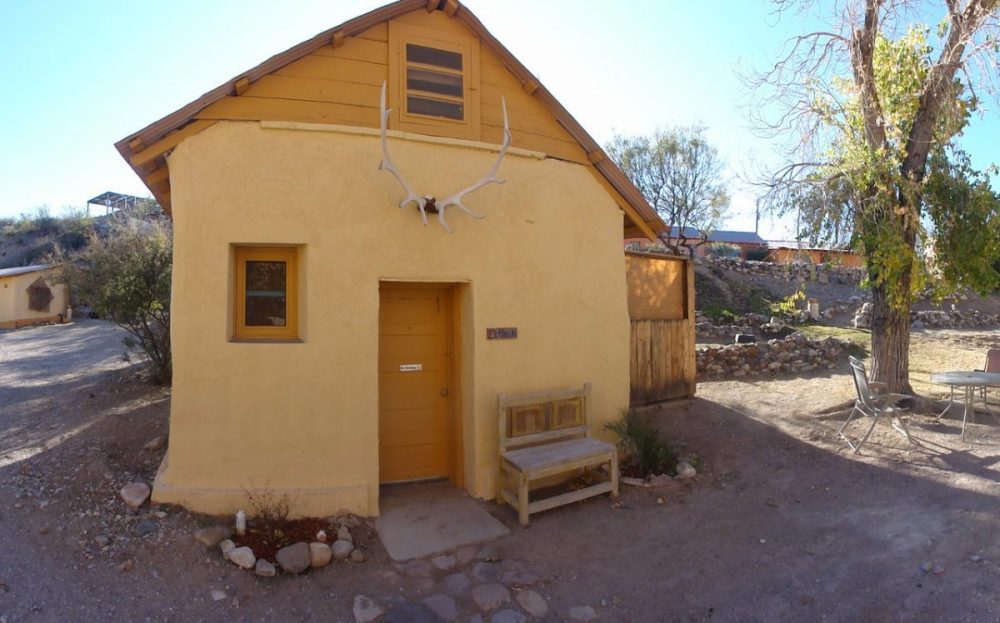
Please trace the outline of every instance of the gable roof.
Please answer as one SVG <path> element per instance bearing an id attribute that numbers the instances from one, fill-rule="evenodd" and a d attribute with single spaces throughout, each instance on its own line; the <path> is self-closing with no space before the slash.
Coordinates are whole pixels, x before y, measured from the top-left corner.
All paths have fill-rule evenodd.
<path id="1" fill-rule="evenodd" d="M 716 230 L 709 233 L 708 242 L 717 242 L 739 244 L 751 244 L 764 245 L 768 243 L 755 232 L 750 232 L 727 230 Z M 701 233 L 697 229 L 690 227 L 684 227 L 684 238 L 701 238 Z M 674 238 L 678 237 L 680 229 L 676 226 L 670 227 L 670 237 Z"/>
<path id="2" fill-rule="evenodd" d="M 456 0 L 399 0 L 327 30 L 275 56 L 226 82 L 176 111 L 115 143 L 115 147 L 145 184 L 169 215 L 171 210 L 168 173 L 164 157 L 184 139 L 200 132 L 214 122 L 194 118 L 199 112 L 224 98 L 242 93 L 255 81 L 326 46 L 334 45 L 379 24 L 417 10 L 440 10 L 466 27 L 521 83 L 524 89 L 533 96 L 548 110 L 579 144 L 598 173 L 624 199 L 625 205 L 620 206 L 638 233 L 654 240 L 667 227 L 642 195 L 599 145 L 526 67 L 517 60 L 483 25 L 474 14 Z"/>

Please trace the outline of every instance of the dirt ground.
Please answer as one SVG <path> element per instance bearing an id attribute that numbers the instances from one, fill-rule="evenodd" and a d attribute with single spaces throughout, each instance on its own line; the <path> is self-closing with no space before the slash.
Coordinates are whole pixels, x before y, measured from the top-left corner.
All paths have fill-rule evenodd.
<path id="1" fill-rule="evenodd" d="M 697 397 L 647 408 L 664 432 L 697 458 L 700 473 L 695 482 L 658 489 L 625 488 L 617 502 L 603 497 L 533 516 L 530 527 L 521 528 L 512 509 L 482 503 L 513 532 L 495 544 L 504 569 L 530 570 L 541 578 L 532 588 L 546 598 L 550 612 L 543 620 L 569 620 L 572 607 L 592 606 L 599 621 L 1000 621 L 1000 497 L 1000 428 L 988 416 L 971 426 L 963 444 L 954 416 L 937 425 L 929 415 L 914 415 L 910 426 L 920 445 L 911 446 L 889 426 L 881 426 L 859 456 L 850 452 L 834 432 L 847 413 L 829 409 L 852 398 L 853 388 L 846 367 L 809 377 L 700 383 Z M 192 539 L 193 530 L 212 521 L 175 508 L 146 507 L 130 515 L 117 494 L 123 484 L 139 478 L 150 483 L 165 449 L 143 450 L 144 443 L 167 432 L 169 391 L 144 385 L 133 366 L 120 361 L 120 333 L 100 321 L 0 333 L 0 591 L 0 621 L 201 621 L 236 620 L 353 621 L 353 597 L 366 594 L 385 607 L 419 600 L 437 590 L 441 573 L 413 577 L 390 562 L 377 541 L 369 545 L 367 563 L 340 563 L 296 577 L 259 578 L 235 567 Z M 977 367 L 994 333 L 922 332 L 914 337 L 914 383 L 917 391 L 946 391 L 926 384 L 926 366 Z M 468 596 L 458 598 L 460 620 L 474 620 Z M 212 591 L 224 591 L 225 599 L 213 600 Z"/>

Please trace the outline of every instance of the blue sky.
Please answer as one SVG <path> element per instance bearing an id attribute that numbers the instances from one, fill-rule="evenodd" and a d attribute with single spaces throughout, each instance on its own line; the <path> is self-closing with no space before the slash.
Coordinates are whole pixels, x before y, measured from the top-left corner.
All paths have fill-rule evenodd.
<path id="1" fill-rule="evenodd" d="M 0 28 L 0 216 L 14 216 L 45 204 L 56 214 L 65 206 L 82 206 L 87 199 L 107 190 L 147 196 L 148 192 L 113 148 L 113 142 L 180 107 L 237 74 L 315 34 L 383 4 L 380 0 L 238 0 L 172 0 L 168 2 L 37 0 L 22 2 L 6 0 Z M 702 123 L 733 170 L 742 170 L 752 159 L 768 159 L 771 146 L 753 134 L 743 110 L 749 96 L 734 70 L 741 65 L 762 66 L 776 54 L 787 37 L 808 27 L 791 14 L 776 21 L 767 2 L 720 0 L 607 3 L 603 1 L 467 0 L 463 3 L 538 77 L 597 140 L 604 144 L 614 133 L 647 133 L 660 126 Z M 994 147 L 1000 137 L 1000 121 L 993 110 L 985 120 L 975 119 L 964 143 L 979 167 L 1000 159 Z M 734 185 L 734 211 L 726 229 L 754 229 L 753 194 Z M 790 237 L 788 224 L 764 219 L 760 233 L 770 239 Z"/>

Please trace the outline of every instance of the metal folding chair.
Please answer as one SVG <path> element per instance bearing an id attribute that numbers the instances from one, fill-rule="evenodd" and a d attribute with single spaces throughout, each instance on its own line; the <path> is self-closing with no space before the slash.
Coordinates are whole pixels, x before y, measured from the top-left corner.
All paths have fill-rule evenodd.
<path id="1" fill-rule="evenodd" d="M 987 357 L 983 372 L 992 373 L 1000 373 L 1000 349 L 992 348 L 987 351 Z M 984 405 L 989 412 L 995 416 L 991 407 L 987 399 L 987 388 L 985 386 L 981 388 L 981 397 Z"/>
<path id="2" fill-rule="evenodd" d="M 900 416 L 914 407 L 915 401 L 913 397 L 904 394 L 886 393 L 886 387 L 884 383 L 869 382 L 863 363 L 852 355 L 849 359 L 858 396 L 850 415 L 837 432 L 857 454 L 862 445 L 867 441 L 881 417 L 885 415 L 891 418 L 893 428 L 903 434 L 907 441 L 914 443 L 906 424 Z M 871 424 L 863 438 L 856 444 L 843 432 L 849 423 L 859 414 L 871 418 Z"/>

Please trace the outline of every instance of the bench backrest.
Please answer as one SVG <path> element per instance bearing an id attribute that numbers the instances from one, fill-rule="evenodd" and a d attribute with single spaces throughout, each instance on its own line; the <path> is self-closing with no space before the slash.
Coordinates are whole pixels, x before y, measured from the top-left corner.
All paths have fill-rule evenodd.
<path id="1" fill-rule="evenodd" d="M 566 439 L 587 436 L 589 432 L 589 404 L 591 387 L 588 382 L 582 388 L 517 395 L 501 393 L 498 397 L 499 431 L 499 451 Z"/>

